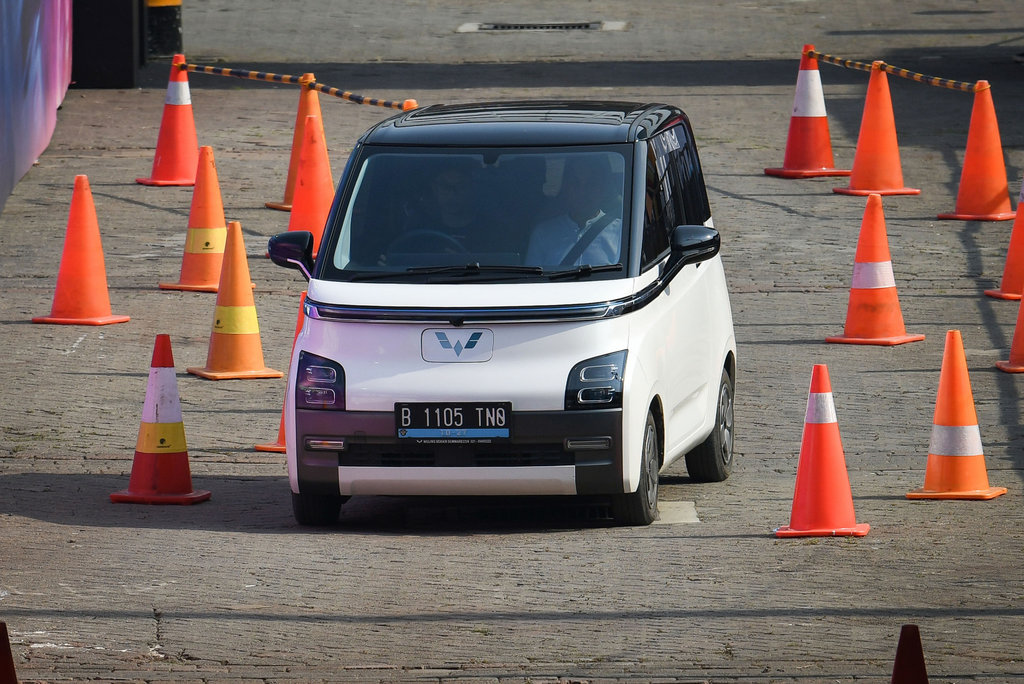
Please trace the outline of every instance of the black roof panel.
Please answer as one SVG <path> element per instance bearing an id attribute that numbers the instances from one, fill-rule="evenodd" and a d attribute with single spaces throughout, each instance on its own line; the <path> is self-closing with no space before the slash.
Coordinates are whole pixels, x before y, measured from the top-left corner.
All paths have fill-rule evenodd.
<path id="1" fill-rule="evenodd" d="M 362 139 L 367 144 L 435 145 L 471 146 L 606 144 L 628 142 L 647 137 L 667 122 L 686 118 L 682 111 L 669 105 L 606 101 L 539 101 L 512 101 L 430 106 L 403 113 L 382 122 L 367 132 Z"/>

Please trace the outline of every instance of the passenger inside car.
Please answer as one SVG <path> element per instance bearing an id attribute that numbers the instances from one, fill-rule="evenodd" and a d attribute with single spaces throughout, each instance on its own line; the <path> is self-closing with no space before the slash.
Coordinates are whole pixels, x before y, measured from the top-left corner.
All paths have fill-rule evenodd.
<path id="1" fill-rule="evenodd" d="M 562 207 L 561 213 L 539 223 L 532 232 L 525 260 L 526 265 L 554 266 L 605 265 L 618 263 L 621 245 L 622 229 L 621 213 L 622 209 L 621 195 L 613 182 L 613 176 L 603 155 L 595 156 L 571 156 L 565 164 L 559 195 Z"/>

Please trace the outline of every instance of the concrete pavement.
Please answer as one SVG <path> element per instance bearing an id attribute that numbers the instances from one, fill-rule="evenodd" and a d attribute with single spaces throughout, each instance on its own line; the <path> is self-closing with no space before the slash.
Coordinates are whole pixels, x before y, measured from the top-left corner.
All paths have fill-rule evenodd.
<path id="1" fill-rule="evenodd" d="M 185 49 L 189 60 L 296 74 L 312 70 L 322 82 L 376 97 L 434 102 L 569 96 L 667 101 L 687 110 L 697 135 L 729 279 L 739 347 L 737 470 L 721 485 L 691 484 L 681 464 L 662 475 L 662 499 L 677 521 L 641 529 L 608 529 L 579 510 L 504 502 L 354 498 L 336 528 L 312 532 L 292 522 L 283 458 L 251 449 L 277 435 L 284 381 L 203 381 L 183 373 L 206 358 L 214 295 L 159 291 L 180 267 L 191 188 L 147 188 L 133 182 L 150 171 L 169 66 L 147 65 L 148 87 L 133 91 L 70 90 L 51 146 L 16 189 L 0 218 L 3 410 L 0 420 L 0 616 L 9 625 L 16 668 L 22 681 L 881 681 L 889 678 L 901 624 L 919 623 L 930 679 L 937 681 L 1010 681 L 1024 677 L 1024 588 L 1018 566 L 1024 546 L 1022 380 L 993 368 L 1008 353 L 1018 306 L 984 297 L 1002 271 L 1011 222 L 944 222 L 934 218 L 955 205 L 972 97 L 890 77 L 904 177 L 922 195 L 884 199 L 893 265 L 907 329 L 926 334 L 926 341 L 889 349 L 823 344 L 842 329 L 863 200 L 832 193 L 842 179 L 790 181 L 764 176 L 761 169 L 781 164 L 801 44 L 853 59 L 878 59 L 936 76 L 992 82 L 1014 207 L 1024 168 L 1024 69 L 1009 58 L 1021 49 L 1023 21 L 1015 3 L 645 3 L 643 12 L 612 3 L 344 3 L 185 3 Z M 227 217 L 242 222 L 267 366 L 286 367 L 302 280 L 262 258 L 268 237 L 287 228 L 287 215 L 262 207 L 283 192 L 298 92 L 292 88 L 196 74 L 189 79 L 200 143 L 214 147 Z M 813 363 L 828 364 L 858 520 L 873 526 L 862 539 L 775 540 L 770 531 L 788 522 L 810 372 Z M 990 479 L 1011 491 L 991 502 L 908 502 L 903 493 L 922 484 L 945 333 L 962 330 Z M 127 484 L 156 333 L 171 334 L 194 483 L 214 496 L 196 507 L 115 506 L 107 496 Z M 102 234 L 112 307 L 132 321 L 102 328 L 32 325 L 29 318 L 49 312 L 74 174 L 90 177 Z M 867 74 L 821 65 L 837 163 L 852 163 Z M 335 180 L 358 134 L 389 112 L 323 97 L 321 103 Z M 630 21 L 622 34 L 456 34 L 463 22 L 573 20 Z"/>

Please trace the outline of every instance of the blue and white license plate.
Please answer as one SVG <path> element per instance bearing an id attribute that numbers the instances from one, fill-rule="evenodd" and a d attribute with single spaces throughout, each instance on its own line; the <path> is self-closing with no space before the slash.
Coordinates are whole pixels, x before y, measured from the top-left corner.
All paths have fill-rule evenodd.
<path id="1" fill-rule="evenodd" d="M 491 402 L 487 403 L 395 403 L 396 434 L 399 439 L 411 439 L 421 443 L 484 443 L 511 438 L 512 402 Z"/>

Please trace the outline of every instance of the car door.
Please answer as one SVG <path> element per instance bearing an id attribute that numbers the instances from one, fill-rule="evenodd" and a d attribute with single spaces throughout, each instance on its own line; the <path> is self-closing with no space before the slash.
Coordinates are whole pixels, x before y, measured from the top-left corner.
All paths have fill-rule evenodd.
<path id="1" fill-rule="evenodd" d="M 662 359 L 657 374 L 665 421 L 665 445 L 667 456 L 689 448 L 704 436 L 700 433 L 708 413 L 707 408 L 720 371 L 712 327 L 710 266 L 703 264 L 685 266 L 652 305 L 647 327 L 648 345 L 655 349 L 655 357 Z M 645 176 L 645 211 L 641 250 L 641 271 L 659 267 L 668 254 L 671 232 L 679 225 L 708 223 L 711 217 L 703 179 L 692 136 L 682 121 L 648 140 Z"/>

